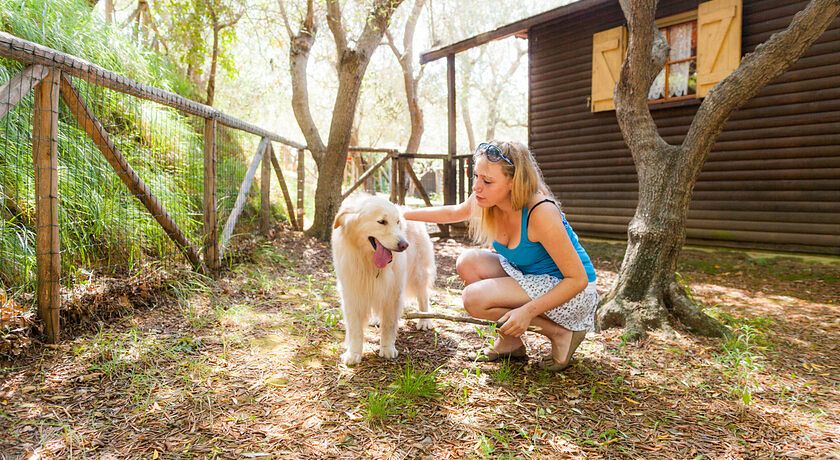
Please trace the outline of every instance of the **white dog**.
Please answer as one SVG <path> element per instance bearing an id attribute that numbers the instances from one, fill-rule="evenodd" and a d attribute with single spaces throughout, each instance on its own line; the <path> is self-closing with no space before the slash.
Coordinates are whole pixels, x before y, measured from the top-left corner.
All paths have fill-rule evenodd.
<path id="1" fill-rule="evenodd" d="M 405 296 L 416 297 L 420 312 L 429 310 L 429 292 L 434 283 L 436 271 L 432 244 L 424 224 L 404 220 L 398 207 L 381 197 L 362 196 L 345 202 L 335 217 L 332 238 L 332 253 L 342 304 L 346 332 L 345 341 L 346 350 L 341 358 L 344 365 L 358 364 L 362 358 L 365 327 L 370 319 L 377 317 L 380 322 L 380 356 L 391 359 L 396 358 L 398 354 L 395 344 L 397 331 Z M 432 329 L 432 324 L 428 319 L 419 319 L 417 329 Z"/>

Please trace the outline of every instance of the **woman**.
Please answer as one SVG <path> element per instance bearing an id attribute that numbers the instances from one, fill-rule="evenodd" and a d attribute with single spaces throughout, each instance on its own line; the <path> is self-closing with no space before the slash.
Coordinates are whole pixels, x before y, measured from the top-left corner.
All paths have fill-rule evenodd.
<path id="1" fill-rule="evenodd" d="M 483 249 L 470 249 L 461 254 L 456 263 L 456 270 L 466 285 L 462 294 L 464 308 L 474 317 L 503 322 L 499 330 L 500 337 L 493 346 L 478 353 L 478 361 L 493 361 L 503 358 L 528 358 L 521 336 L 530 325 L 537 326 L 552 344 L 551 356 L 540 365 L 545 368 L 558 371 L 569 367 L 573 354 L 589 330 L 593 330 L 598 297 L 595 287 L 596 274 L 591 261 L 544 182 L 542 175 L 531 152 L 522 143 L 494 141 L 480 144 L 474 154 L 475 166 L 473 193 L 461 204 L 405 211 L 405 219 L 444 224 L 470 220 L 470 235 L 483 246 L 492 245 L 496 252 Z"/>

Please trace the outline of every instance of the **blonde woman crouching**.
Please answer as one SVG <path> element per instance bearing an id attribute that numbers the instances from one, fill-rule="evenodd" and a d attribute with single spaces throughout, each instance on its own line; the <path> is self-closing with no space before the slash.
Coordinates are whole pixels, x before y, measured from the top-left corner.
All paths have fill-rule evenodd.
<path id="1" fill-rule="evenodd" d="M 537 326 L 552 344 L 551 356 L 540 364 L 543 368 L 559 371 L 569 366 L 574 353 L 588 331 L 594 330 L 594 317 L 599 298 L 595 289 L 596 274 L 590 259 L 546 185 L 534 157 L 525 145 L 515 142 L 490 141 L 479 145 L 474 154 L 474 184 L 471 195 L 461 204 L 405 211 L 405 219 L 443 224 L 469 221 L 470 235 L 482 246 L 490 246 L 495 250 L 471 249 L 461 254 L 456 263 L 456 270 L 466 285 L 462 294 L 464 308 L 474 317 L 503 322 L 493 347 L 476 352 L 476 360 L 495 361 L 503 358 L 526 359 L 527 353 L 521 337 L 530 325 Z"/>

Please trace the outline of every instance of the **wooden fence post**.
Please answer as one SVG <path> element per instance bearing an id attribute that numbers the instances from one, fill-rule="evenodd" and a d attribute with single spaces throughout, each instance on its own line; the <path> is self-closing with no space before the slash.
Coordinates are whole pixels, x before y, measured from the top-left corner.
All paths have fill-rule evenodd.
<path id="1" fill-rule="evenodd" d="M 391 202 L 396 203 L 398 198 L 398 172 L 399 158 L 398 154 L 390 153 L 391 160 L 390 190 L 391 188 L 389 199 Z"/>
<path id="2" fill-rule="evenodd" d="M 303 230 L 304 224 L 304 195 L 305 173 L 305 157 L 303 149 L 298 149 L 297 162 L 297 209 L 295 210 L 297 214 L 297 220 L 301 230 Z"/>
<path id="3" fill-rule="evenodd" d="M 37 273 L 37 299 L 39 316 L 44 323 L 48 343 L 55 343 L 59 340 L 60 326 L 60 287 L 61 267 L 58 213 L 58 128 L 60 85 L 60 72 L 53 69 L 35 88 L 33 116 L 33 160 L 35 177 L 36 230 L 37 238 L 36 251 Z"/>
<path id="4" fill-rule="evenodd" d="M 270 191 L 271 173 L 271 159 L 272 149 L 270 139 L 266 151 L 263 155 L 261 169 L 261 180 L 260 184 L 261 190 L 260 232 L 265 236 L 268 236 L 271 225 Z"/>
<path id="5" fill-rule="evenodd" d="M 399 158 L 398 163 L 398 173 L 397 175 L 398 179 L 397 183 L 398 187 L 399 203 L 401 205 L 405 205 L 406 193 L 407 192 L 406 188 L 405 174 L 406 176 L 405 170 L 408 166 L 408 161 L 404 158 Z"/>
<path id="6" fill-rule="evenodd" d="M 216 181 L 217 155 L 216 130 L 217 122 L 212 118 L 205 119 L 204 143 L 204 233 L 205 237 L 204 246 L 204 260 L 209 270 L 214 271 L 219 268 L 219 248 L 217 215 L 216 211 L 217 201 Z"/>

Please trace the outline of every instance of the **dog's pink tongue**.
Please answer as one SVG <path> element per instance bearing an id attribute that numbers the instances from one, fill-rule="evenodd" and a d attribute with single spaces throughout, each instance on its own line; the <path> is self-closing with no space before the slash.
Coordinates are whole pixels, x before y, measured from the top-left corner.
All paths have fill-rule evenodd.
<path id="1" fill-rule="evenodd" d="M 385 267 L 386 265 L 392 261 L 392 252 L 388 249 L 383 246 L 379 241 L 374 239 L 376 247 L 373 257 L 374 263 L 376 267 L 381 269 Z"/>

